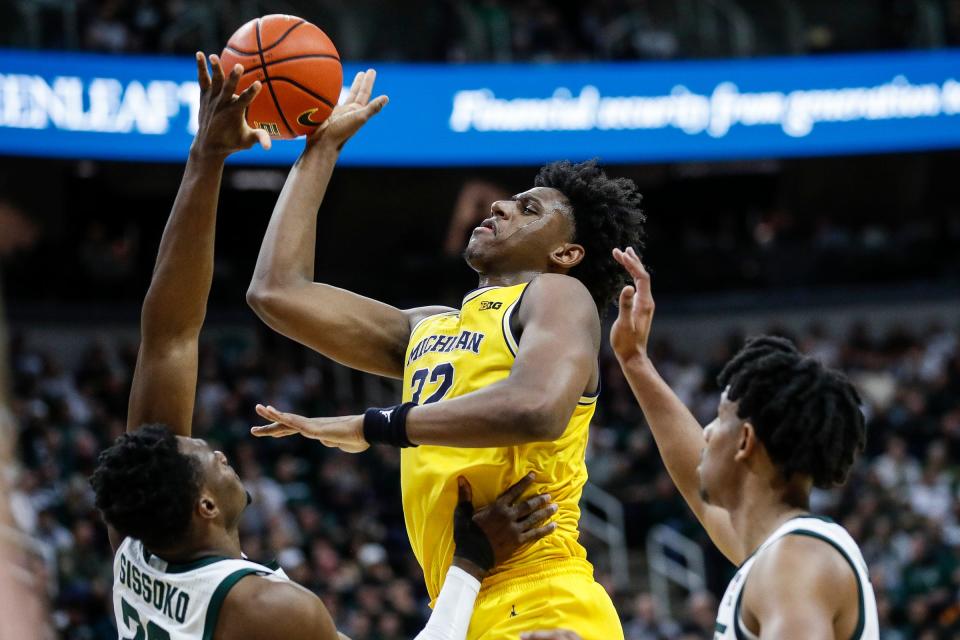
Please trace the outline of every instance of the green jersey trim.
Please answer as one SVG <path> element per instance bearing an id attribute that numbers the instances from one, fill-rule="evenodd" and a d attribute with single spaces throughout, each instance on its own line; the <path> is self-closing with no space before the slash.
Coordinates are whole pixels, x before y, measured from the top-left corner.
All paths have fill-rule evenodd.
<path id="1" fill-rule="evenodd" d="M 225 560 L 235 559 L 224 556 L 207 556 L 189 562 L 181 563 L 165 563 L 165 568 L 161 569 L 155 566 L 155 569 L 161 570 L 165 573 L 183 573 L 207 566 Z M 141 544 L 144 560 L 148 565 L 153 566 L 150 561 L 154 555 Z"/>
<path id="2" fill-rule="evenodd" d="M 222 580 L 214 592 L 209 603 L 205 619 L 202 640 L 212 640 L 213 638 L 222 605 L 225 600 L 228 593 L 237 582 L 248 575 L 262 575 L 263 572 L 250 568 L 246 568 L 235 571 Z"/>
<path id="3" fill-rule="evenodd" d="M 820 533 L 809 530 L 798 530 L 789 531 L 786 535 L 799 535 L 811 537 L 824 541 L 838 551 L 848 564 L 853 573 L 856 580 L 858 595 L 858 622 L 850 640 L 857 640 L 861 637 L 866 623 L 865 604 L 862 582 L 853 560 L 843 548 L 836 542 L 830 538 Z"/>
<path id="4" fill-rule="evenodd" d="M 864 594 L 860 575 L 853 560 L 839 544 L 830 538 L 818 532 L 804 529 L 797 529 L 786 532 L 783 536 L 796 535 L 806 536 L 821 540 L 827 543 L 839 552 L 848 564 L 853 572 L 857 583 L 858 599 L 858 622 L 850 640 L 860 640 L 865 627 L 866 621 Z M 738 640 L 749 640 L 741 630 L 742 623 L 741 612 L 741 607 L 743 596 L 746 590 L 745 580 L 737 599 L 734 614 L 734 624 L 735 634 Z M 812 517 L 823 520 L 821 517 L 805 515 L 800 517 Z"/>

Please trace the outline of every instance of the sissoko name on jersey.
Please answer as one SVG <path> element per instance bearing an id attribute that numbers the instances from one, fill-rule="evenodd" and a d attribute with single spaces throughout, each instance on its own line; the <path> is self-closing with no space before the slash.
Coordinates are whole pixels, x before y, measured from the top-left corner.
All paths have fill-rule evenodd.
<path id="1" fill-rule="evenodd" d="M 231 588 L 244 577 L 254 575 L 277 581 L 287 581 L 287 576 L 277 565 L 256 563 L 248 559 L 211 556 L 180 564 L 169 563 L 150 553 L 139 540 L 127 537 L 120 545 L 114 559 L 114 576 L 113 593 L 115 617 L 120 637 L 141 640 L 212 640 L 221 608 Z"/>

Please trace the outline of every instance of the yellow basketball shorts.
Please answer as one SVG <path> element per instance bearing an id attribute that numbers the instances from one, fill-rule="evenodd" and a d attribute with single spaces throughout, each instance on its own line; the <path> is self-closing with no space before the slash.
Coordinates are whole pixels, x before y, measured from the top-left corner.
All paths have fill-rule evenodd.
<path id="1" fill-rule="evenodd" d="M 623 640 L 624 634 L 615 608 L 604 588 L 593 579 L 592 566 L 584 560 L 570 559 L 542 568 L 532 568 L 527 571 L 511 571 L 509 575 L 495 576 L 485 581 L 474 609 L 467 640 L 518 640 L 521 632 L 541 630 L 564 629 L 575 631 L 585 640 Z"/>

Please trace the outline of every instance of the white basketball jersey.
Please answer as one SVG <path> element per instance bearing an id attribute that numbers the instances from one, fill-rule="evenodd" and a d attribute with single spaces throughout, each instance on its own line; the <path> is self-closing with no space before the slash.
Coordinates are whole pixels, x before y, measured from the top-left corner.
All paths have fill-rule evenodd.
<path id="1" fill-rule="evenodd" d="M 879 640 L 879 628 L 876 602 L 866 563 L 857 544 L 844 528 L 826 518 L 809 515 L 794 518 L 781 525 L 740 567 L 728 586 L 720 604 L 713 640 L 759 640 L 743 624 L 741 614 L 741 604 L 745 583 L 753 564 L 763 551 L 778 540 L 787 535 L 802 535 L 817 538 L 832 546 L 842 555 L 856 575 L 859 598 L 859 622 L 850 640 Z"/>
<path id="2" fill-rule="evenodd" d="M 259 575 L 274 580 L 289 580 L 280 567 L 270 567 L 247 560 L 213 556 L 178 565 L 166 562 L 148 552 L 140 541 L 129 537 L 122 542 L 115 555 L 113 593 L 115 616 L 120 638 L 131 640 L 212 640 L 221 607 L 230 589 L 242 578 L 249 575 Z"/>

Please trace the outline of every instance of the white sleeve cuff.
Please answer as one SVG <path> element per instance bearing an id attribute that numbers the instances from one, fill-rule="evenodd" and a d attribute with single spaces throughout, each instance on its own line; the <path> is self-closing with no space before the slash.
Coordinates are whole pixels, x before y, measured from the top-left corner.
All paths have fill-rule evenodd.
<path id="1" fill-rule="evenodd" d="M 465 640 L 469 627 L 476 599 L 480 589 L 480 582 L 463 570 L 451 565 L 448 571 L 435 607 L 425 628 L 417 635 L 415 640 Z"/>

